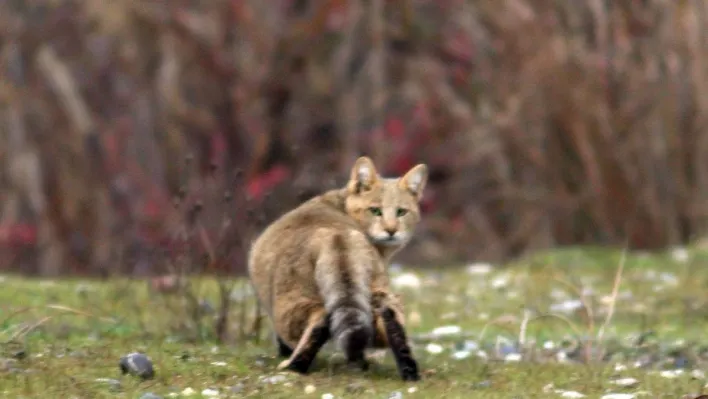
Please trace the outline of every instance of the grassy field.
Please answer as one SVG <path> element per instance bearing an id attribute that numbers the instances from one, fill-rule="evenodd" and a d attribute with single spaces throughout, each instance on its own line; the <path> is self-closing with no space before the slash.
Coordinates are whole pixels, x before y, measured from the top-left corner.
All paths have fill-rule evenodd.
<path id="1" fill-rule="evenodd" d="M 218 345 L 214 339 L 214 308 L 218 308 L 216 283 L 210 279 L 192 281 L 197 297 L 203 299 L 202 318 L 190 314 L 185 297 L 152 293 L 145 281 L 49 281 L 0 276 L 0 396 L 8 398 L 128 398 L 184 397 L 325 398 L 362 396 L 376 398 L 526 398 L 544 397 L 631 398 L 692 398 L 707 390 L 704 373 L 708 360 L 707 326 L 708 254 L 692 248 L 660 254 L 627 254 L 597 249 L 571 249 L 541 254 L 490 270 L 483 263 L 449 270 L 435 267 L 414 270 L 394 265 L 391 278 L 405 299 L 414 351 L 423 372 L 423 381 L 403 384 L 399 379 L 390 353 L 373 351 L 374 366 L 366 373 L 347 370 L 340 355 L 325 346 L 308 376 L 274 372 L 277 360 L 266 322 L 260 341 L 252 337 L 238 339 L 238 332 L 251 325 L 252 299 L 243 281 L 235 283 L 230 328 L 234 341 Z M 118 364 L 121 356 L 138 350 L 152 358 L 157 376 L 144 382 L 133 376 L 121 374 Z"/>

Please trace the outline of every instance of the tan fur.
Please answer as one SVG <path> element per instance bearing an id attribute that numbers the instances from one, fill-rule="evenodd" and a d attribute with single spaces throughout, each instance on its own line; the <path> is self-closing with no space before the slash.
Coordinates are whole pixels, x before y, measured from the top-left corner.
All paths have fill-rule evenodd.
<path id="1" fill-rule="evenodd" d="M 314 324 L 322 323 L 327 314 L 332 317 L 332 334 L 335 338 L 339 330 L 343 336 L 349 324 L 366 325 L 373 329 L 370 344 L 379 347 L 387 345 L 382 325 L 376 318 L 375 311 L 384 306 L 389 306 L 396 311 L 396 318 L 403 324 L 402 303 L 391 293 L 386 267 L 391 257 L 410 241 L 420 217 L 418 204 L 427 180 L 427 167 L 422 164 L 413 168 L 401 178 L 381 178 L 369 158 L 361 157 L 355 163 L 346 187 L 329 191 L 306 202 L 282 216 L 265 229 L 252 245 L 249 255 L 249 275 L 260 304 L 265 310 L 272 322 L 276 333 L 290 348 L 299 348 Z"/>

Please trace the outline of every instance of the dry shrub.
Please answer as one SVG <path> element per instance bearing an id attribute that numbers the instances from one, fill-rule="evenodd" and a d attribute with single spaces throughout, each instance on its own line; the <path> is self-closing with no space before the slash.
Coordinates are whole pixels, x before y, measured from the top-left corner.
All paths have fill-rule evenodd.
<path id="1" fill-rule="evenodd" d="M 416 242 L 403 254 L 406 261 L 499 260 L 539 248 L 575 244 L 621 245 L 626 238 L 633 248 L 662 248 L 706 235 L 708 190 L 708 134 L 706 130 L 706 3 L 702 1 L 498 0 L 267 1 L 36 0 L 0 2 L 0 163 L 0 267 L 28 273 L 109 273 L 118 268 L 130 272 L 143 254 L 169 234 L 166 209 L 178 186 L 181 154 L 192 150 L 203 177 L 214 159 L 224 160 L 224 181 L 232 181 L 235 168 L 244 170 L 244 183 L 234 187 L 234 196 L 251 197 L 258 205 L 259 227 L 296 202 L 338 182 L 358 154 L 369 153 L 387 174 L 399 173 L 419 161 L 431 165 L 431 181 L 425 202 L 426 218 Z"/>

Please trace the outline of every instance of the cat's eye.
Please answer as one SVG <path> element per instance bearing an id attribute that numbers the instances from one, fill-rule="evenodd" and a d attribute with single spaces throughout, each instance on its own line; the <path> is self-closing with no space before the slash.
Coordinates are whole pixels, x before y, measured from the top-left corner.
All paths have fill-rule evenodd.
<path id="1" fill-rule="evenodd" d="M 369 212 L 375 216 L 382 216 L 382 209 L 379 207 L 370 207 L 369 210 Z"/>
<path id="2" fill-rule="evenodd" d="M 398 218 L 406 215 L 408 212 L 408 210 L 404 208 L 398 208 L 396 213 Z"/>

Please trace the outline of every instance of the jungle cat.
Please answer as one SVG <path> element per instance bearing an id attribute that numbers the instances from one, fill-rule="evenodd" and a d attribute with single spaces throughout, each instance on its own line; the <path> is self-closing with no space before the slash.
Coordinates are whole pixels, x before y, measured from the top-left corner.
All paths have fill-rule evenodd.
<path id="1" fill-rule="evenodd" d="M 303 203 L 280 217 L 267 227 L 253 243 L 249 252 L 248 267 L 250 279 L 261 307 L 266 310 L 276 334 L 280 356 L 288 358 L 277 367 L 306 374 L 319 349 L 330 339 L 334 340 L 338 349 L 344 352 L 348 362 L 365 370 L 369 366 L 363 354 L 366 348 L 391 348 L 400 375 L 403 380 L 416 380 L 420 378 L 417 364 L 412 356 L 404 328 L 403 306 L 398 296 L 391 292 L 387 267 L 391 257 L 409 242 L 420 219 L 419 203 L 428 177 L 427 165 L 418 164 L 401 177 L 387 178 L 380 176 L 370 158 L 361 156 L 354 164 L 345 187 L 328 191 Z"/>

